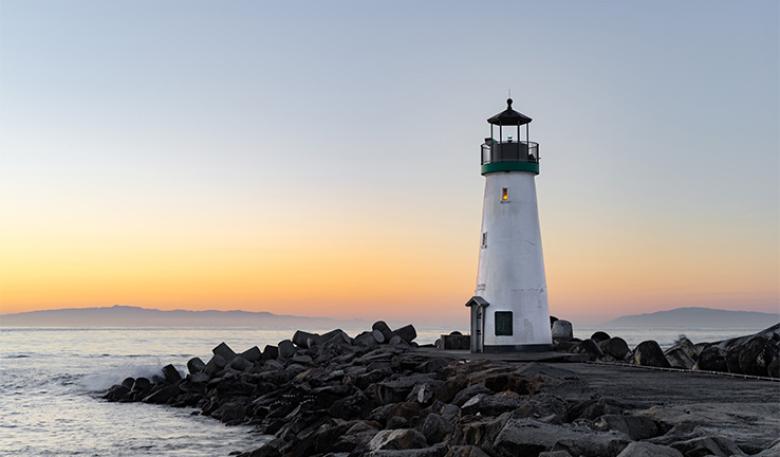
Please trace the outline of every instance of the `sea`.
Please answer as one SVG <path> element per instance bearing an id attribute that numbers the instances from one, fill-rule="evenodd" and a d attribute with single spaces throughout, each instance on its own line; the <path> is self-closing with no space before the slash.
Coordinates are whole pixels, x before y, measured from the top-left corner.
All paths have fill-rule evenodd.
<path id="1" fill-rule="evenodd" d="M 235 451 L 248 451 L 258 447 L 268 438 L 258 434 L 249 426 L 225 426 L 213 419 L 199 415 L 195 409 L 131 403 L 107 403 L 99 397 L 105 389 L 127 377 L 150 376 L 159 372 L 162 366 L 172 363 L 184 373 L 187 359 L 197 356 L 207 360 L 213 347 L 223 341 L 239 352 L 256 345 L 261 348 L 291 337 L 293 330 L 261 330 L 245 328 L 190 328 L 182 329 L 136 328 L 61 329 L 47 328 L 0 328 L 0 456 L 177 456 L 200 457 L 226 456 Z M 694 342 L 716 341 L 752 333 L 762 329 L 638 329 L 605 329 L 610 335 L 623 337 L 632 347 L 644 340 L 653 339 L 668 347 L 682 332 Z M 420 329 L 417 334 L 419 344 L 432 343 L 443 331 L 439 329 Z M 575 328 L 575 337 L 587 338 L 598 329 L 592 328 Z"/>

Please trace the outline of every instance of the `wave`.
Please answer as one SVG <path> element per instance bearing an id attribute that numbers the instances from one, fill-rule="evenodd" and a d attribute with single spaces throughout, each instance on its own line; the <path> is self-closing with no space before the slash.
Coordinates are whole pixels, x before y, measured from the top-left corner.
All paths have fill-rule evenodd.
<path id="1" fill-rule="evenodd" d="M 86 391 L 90 393 L 94 393 L 103 392 L 113 385 L 119 383 L 124 379 L 130 377 L 134 378 L 141 377 L 145 377 L 149 378 L 156 375 L 161 375 L 161 369 L 160 365 L 129 365 L 125 366 L 100 370 L 81 376 L 77 384 Z"/>

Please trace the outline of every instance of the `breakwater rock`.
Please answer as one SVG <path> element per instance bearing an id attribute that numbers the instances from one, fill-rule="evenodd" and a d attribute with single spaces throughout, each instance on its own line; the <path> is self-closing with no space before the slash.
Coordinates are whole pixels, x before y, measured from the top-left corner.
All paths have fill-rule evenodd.
<path id="1" fill-rule="evenodd" d="M 755 334 L 717 342 L 693 344 L 688 338 L 681 336 L 672 347 L 662 350 L 658 343 L 652 340 L 641 342 L 632 350 L 621 337 L 612 337 L 604 331 L 595 332 L 590 338 L 582 340 L 573 338 L 571 322 L 556 319 L 553 325 L 554 348 L 559 351 L 584 354 L 589 361 L 620 362 L 643 366 L 724 372 L 756 376 L 780 378 L 780 323 Z"/>
<path id="2" fill-rule="evenodd" d="M 652 455 L 685 456 L 726 456 L 762 452 L 773 456 L 770 441 L 742 443 L 693 422 L 678 423 L 646 412 L 647 405 L 626 401 L 615 395 L 605 395 L 565 365 L 508 362 L 499 360 L 438 356 L 434 350 L 419 351 L 415 345 L 416 332 L 411 325 L 394 330 L 378 321 L 373 328 L 353 337 L 338 329 L 321 335 L 299 331 L 292 338 L 262 349 L 254 347 L 239 353 L 223 343 L 214 348 L 211 360 L 190 359 L 185 377 L 169 364 L 154 378 L 129 378 L 109 389 L 104 398 L 113 402 L 139 402 L 196 407 L 204 414 L 228 424 L 251 424 L 270 439 L 254 450 L 236 454 L 246 457 L 316 456 L 327 457 L 375 456 L 420 457 L 596 456 L 621 457 Z"/>

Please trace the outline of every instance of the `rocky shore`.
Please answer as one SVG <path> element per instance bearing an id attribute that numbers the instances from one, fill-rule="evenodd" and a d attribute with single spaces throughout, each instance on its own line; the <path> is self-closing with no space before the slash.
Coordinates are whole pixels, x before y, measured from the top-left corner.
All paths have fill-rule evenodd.
<path id="1" fill-rule="evenodd" d="M 380 320 L 369 330 L 353 337 L 338 329 L 321 335 L 299 331 L 276 346 L 254 347 L 238 354 L 224 343 L 216 346 L 208 363 L 196 357 L 188 361 L 186 377 L 170 364 L 152 379 L 129 378 L 109 389 L 104 398 L 113 402 L 139 402 L 196 407 L 203 413 L 227 424 L 251 424 L 270 438 L 253 451 L 233 453 L 245 457 L 290 456 L 508 457 L 512 456 L 575 457 L 687 456 L 780 456 L 780 396 L 780 383 L 735 379 L 689 371 L 672 373 L 575 363 L 565 364 L 522 363 L 469 356 L 449 357 L 430 349 L 422 350 L 415 344 L 416 332 L 412 325 L 393 330 Z M 768 376 L 776 373 L 780 325 L 748 337 L 706 345 L 694 345 L 684 339 L 664 353 L 655 342 L 643 342 L 631 351 L 624 341 L 599 332 L 586 340 L 573 340 L 570 323 L 552 322 L 557 349 L 583 354 L 583 358 L 651 366 L 691 368 Z"/>

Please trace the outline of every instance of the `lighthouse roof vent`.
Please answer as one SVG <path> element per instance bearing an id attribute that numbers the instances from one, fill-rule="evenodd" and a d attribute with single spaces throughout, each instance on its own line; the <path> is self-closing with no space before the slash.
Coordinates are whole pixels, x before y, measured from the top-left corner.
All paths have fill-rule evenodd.
<path id="1" fill-rule="evenodd" d="M 518 126 L 530 123 L 532 119 L 512 109 L 513 100 L 509 97 L 507 100 L 507 109 L 489 118 L 488 121 L 490 124 L 502 126 Z"/>

